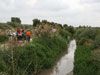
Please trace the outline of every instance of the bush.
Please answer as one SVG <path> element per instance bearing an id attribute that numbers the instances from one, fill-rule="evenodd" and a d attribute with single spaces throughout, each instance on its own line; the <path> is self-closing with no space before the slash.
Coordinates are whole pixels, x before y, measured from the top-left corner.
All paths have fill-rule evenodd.
<path id="1" fill-rule="evenodd" d="M 76 48 L 75 57 L 74 70 L 74 75 L 96 75 L 97 69 L 97 68 L 96 64 L 92 63 L 94 62 L 91 57 L 91 48 L 84 46 L 78 46 L 77 50 Z"/>
<path id="2" fill-rule="evenodd" d="M 20 23 L 14 22 L 7 22 L 7 24 L 13 27 L 21 27 L 22 25 Z"/>
<path id="3" fill-rule="evenodd" d="M 82 39 L 82 38 L 94 40 L 96 35 L 96 29 L 90 28 L 83 28 L 85 29 L 81 28 L 83 29 L 78 29 L 75 34 L 75 36 L 78 41 Z"/>
<path id="4" fill-rule="evenodd" d="M 69 36 L 71 36 L 71 32 L 70 34 L 67 30 L 61 29 L 60 28 L 59 33 L 63 38 L 68 39 Z"/>
<path id="5" fill-rule="evenodd" d="M 96 48 L 100 48 L 100 34 L 98 34 L 95 38 L 95 43 L 94 44 Z"/>
<path id="6" fill-rule="evenodd" d="M 8 36 L 4 35 L 0 35 L 0 43 L 2 43 L 8 40 Z"/>
<path id="7" fill-rule="evenodd" d="M 75 36 L 77 40 L 77 44 L 78 44 L 75 54 L 74 70 L 74 75 L 99 75 L 100 74 L 99 70 L 100 72 L 100 67 L 98 63 L 100 63 L 100 61 L 96 60 L 98 59 L 93 56 L 94 55 L 98 57 L 100 57 L 95 54 L 95 53 L 92 52 L 97 50 L 95 50 L 95 48 L 99 49 L 100 45 L 100 35 L 99 37 L 100 34 L 99 29 L 93 28 L 79 28 L 76 32 Z"/>
<path id="8" fill-rule="evenodd" d="M 65 49 L 66 47 L 66 43 L 65 39 L 64 39 L 60 36 L 49 37 L 45 36 L 46 37 L 42 37 L 34 38 L 32 43 L 26 46 L 22 47 L 17 47 L 12 50 L 2 51 L 4 52 L 0 54 L 0 73 L 7 73 L 7 75 L 29 75 L 35 73 L 35 74 L 41 70 L 42 69 L 46 69 L 50 68 L 54 65 L 57 58 Z"/>

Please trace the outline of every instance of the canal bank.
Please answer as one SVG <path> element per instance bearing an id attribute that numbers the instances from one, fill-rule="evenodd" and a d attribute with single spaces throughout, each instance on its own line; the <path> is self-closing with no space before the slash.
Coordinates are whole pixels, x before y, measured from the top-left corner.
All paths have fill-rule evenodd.
<path id="1" fill-rule="evenodd" d="M 51 69 L 46 70 L 38 74 L 39 75 L 72 75 L 73 73 L 74 63 L 73 65 L 74 61 L 74 54 L 76 47 L 76 41 L 75 40 L 71 40 L 68 47 L 68 53 L 67 53 L 63 56 L 61 58 L 53 68 Z"/>

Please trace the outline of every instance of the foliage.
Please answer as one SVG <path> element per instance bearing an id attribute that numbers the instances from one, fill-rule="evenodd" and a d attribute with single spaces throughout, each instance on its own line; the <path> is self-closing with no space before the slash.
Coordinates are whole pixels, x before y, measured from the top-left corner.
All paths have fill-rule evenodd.
<path id="1" fill-rule="evenodd" d="M 92 42 L 87 40 L 94 40 L 96 35 L 96 29 L 90 28 L 80 28 L 76 30 L 76 32 L 74 36 L 76 37 L 77 43 L 77 44 L 81 44 L 81 45 L 85 43 L 86 42 L 90 42 L 90 43 Z"/>
<path id="2" fill-rule="evenodd" d="M 71 37 L 71 32 L 70 34 L 67 30 L 61 29 L 59 31 L 59 36 L 60 34 L 63 38 L 68 39 L 69 39 L 70 35 Z"/>
<path id="3" fill-rule="evenodd" d="M 67 29 L 68 25 L 66 23 L 65 25 L 64 23 L 63 28 Z"/>
<path id="4" fill-rule="evenodd" d="M 96 30 L 91 28 L 87 28 L 83 30 L 81 30 L 81 32 L 82 33 L 78 34 L 79 38 L 83 37 L 87 39 L 94 39 L 96 37 L 94 37 L 96 34 Z"/>
<path id="5" fill-rule="evenodd" d="M 16 23 L 21 24 L 21 22 L 20 18 L 16 17 L 11 17 L 11 21 L 12 23 Z"/>
<path id="6" fill-rule="evenodd" d="M 80 38 L 80 33 L 81 35 L 82 31 L 86 30 L 83 28 L 80 28 L 76 29 L 76 31 L 74 35 L 74 36 L 76 39 L 77 41 L 77 39 L 80 40 L 81 36 Z"/>
<path id="7" fill-rule="evenodd" d="M 91 48 L 84 46 L 78 46 L 77 50 L 76 48 L 75 57 L 74 70 L 74 75 L 96 75 L 97 71 L 97 68 L 96 64 L 92 63 L 94 62 L 91 57 Z"/>
<path id="8" fill-rule="evenodd" d="M 2 43 L 8 40 L 8 36 L 4 35 L 0 35 L 0 43 Z"/>
<path id="9" fill-rule="evenodd" d="M 0 23 L 0 29 L 3 30 L 9 29 L 9 26 L 5 23 Z"/>
<path id="10" fill-rule="evenodd" d="M 69 26 L 66 24 L 64 24 L 63 28 L 66 30 L 73 36 L 75 32 L 75 30 L 73 26 Z"/>
<path id="11" fill-rule="evenodd" d="M 40 20 L 36 19 L 34 19 L 33 22 L 33 27 L 35 27 L 40 24 Z"/>
<path id="12" fill-rule="evenodd" d="M 46 37 L 40 36 L 42 37 L 34 38 L 33 39 L 32 43 L 28 44 L 30 45 L 26 45 L 23 47 L 17 47 L 10 50 L 0 51 L 1 52 L 0 57 L 0 73 L 3 73 L 4 75 L 8 74 L 6 75 L 26 75 L 35 74 L 41 70 L 50 68 L 54 65 L 57 58 L 65 49 L 66 47 L 66 42 L 64 38 L 60 36 L 56 36 L 52 37 L 44 36 Z"/>
<path id="13" fill-rule="evenodd" d="M 96 28 L 91 28 L 92 27 L 88 28 L 80 28 L 76 30 L 75 36 L 77 40 L 77 44 L 78 44 L 75 54 L 75 59 L 74 66 L 75 64 L 74 69 L 74 75 L 99 75 L 100 73 L 100 64 L 99 64 L 100 62 L 98 58 L 99 58 L 100 54 L 99 52 L 100 48 L 100 31 L 99 31 L 100 29 Z"/>
<path id="14" fill-rule="evenodd" d="M 46 20 L 42 20 L 43 25 L 44 24 L 47 24 L 49 22 Z"/>
<path id="15" fill-rule="evenodd" d="M 22 25 L 16 22 L 7 22 L 7 24 L 15 28 L 16 27 L 21 27 Z"/>
<path id="16" fill-rule="evenodd" d="M 97 35 L 95 38 L 95 47 L 100 47 L 100 35 Z"/>

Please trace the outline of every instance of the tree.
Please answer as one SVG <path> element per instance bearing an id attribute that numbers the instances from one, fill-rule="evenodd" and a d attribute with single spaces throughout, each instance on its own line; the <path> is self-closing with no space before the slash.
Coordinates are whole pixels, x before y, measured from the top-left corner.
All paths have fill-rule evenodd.
<path id="1" fill-rule="evenodd" d="M 72 26 L 68 26 L 67 30 L 73 35 L 75 32 L 74 27 Z"/>
<path id="2" fill-rule="evenodd" d="M 48 21 L 46 20 L 42 20 L 43 25 L 44 24 L 48 23 Z"/>
<path id="3" fill-rule="evenodd" d="M 56 23 L 55 24 L 57 27 L 62 29 L 63 28 L 62 24 Z"/>
<path id="4" fill-rule="evenodd" d="M 35 27 L 40 24 L 40 20 L 36 19 L 34 19 L 33 22 L 33 27 Z"/>
<path id="5" fill-rule="evenodd" d="M 68 25 L 66 24 L 64 24 L 63 27 L 64 29 L 68 29 Z"/>
<path id="6" fill-rule="evenodd" d="M 11 17 L 11 22 L 7 22 L 7 24 L 13 27 L 21 26 L 21 22 L 20 18 L 16 17 Z"/>
<path id="7" fill-rule="evenodd" d="M 16 17 L 11 17 L 11 21 L 12 23 L 16 23 L 21 24 L 21 22 L 20 18 Z"/>

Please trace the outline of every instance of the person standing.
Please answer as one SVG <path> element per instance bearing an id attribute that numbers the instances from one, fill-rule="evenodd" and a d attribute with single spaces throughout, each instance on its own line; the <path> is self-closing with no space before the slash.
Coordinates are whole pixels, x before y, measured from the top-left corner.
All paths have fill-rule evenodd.
<path id="1" fill-rule="evenodd" d="M 29 42 L 30 42 L 31 35 L 31 31 L 29 30 L 27 31 L 26 32 L 26 41 Z"/>
<path id="2" fill-rule="evenodd" d="M 26 35 L 24 29 L 22 29 L 22 38 L 24 42 L 26 39 Z"/>
<path id="3" fill-rule="evenodd" d="M 22 44 L 22 32 L 20 28 L 18 28 L 16 33 L 17 39 L 17 41 L 19 45 Z"/>

